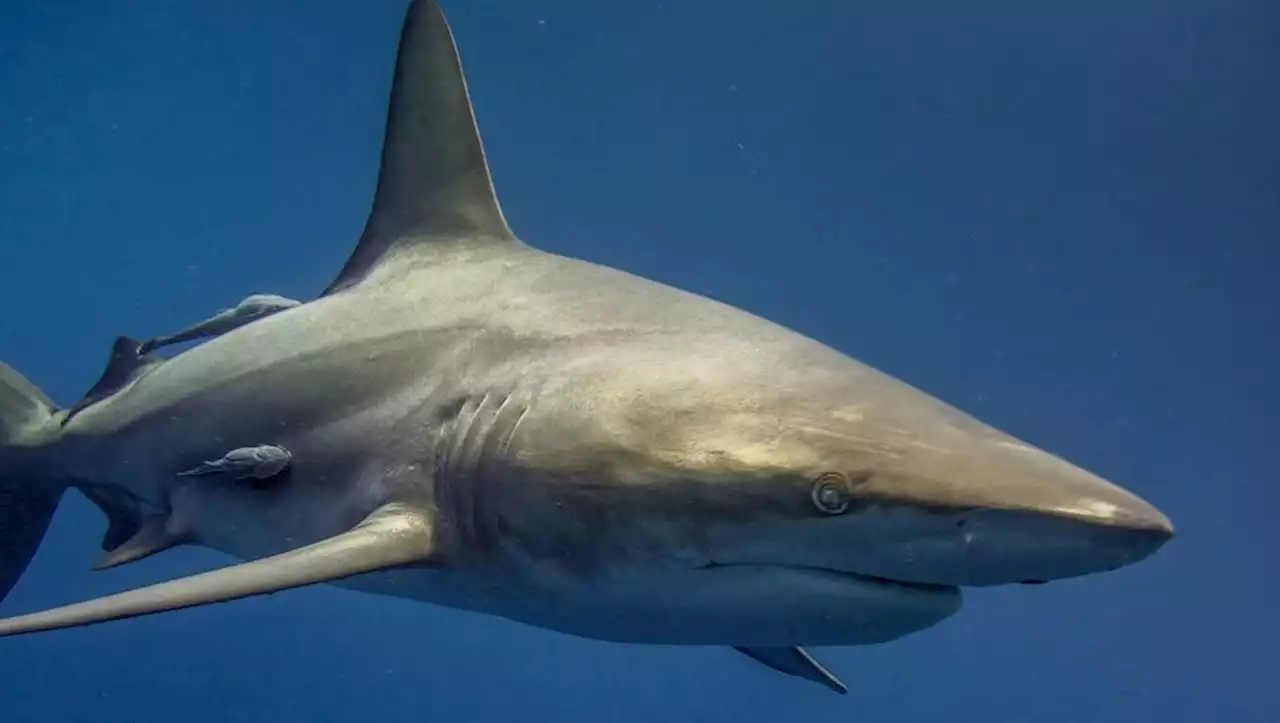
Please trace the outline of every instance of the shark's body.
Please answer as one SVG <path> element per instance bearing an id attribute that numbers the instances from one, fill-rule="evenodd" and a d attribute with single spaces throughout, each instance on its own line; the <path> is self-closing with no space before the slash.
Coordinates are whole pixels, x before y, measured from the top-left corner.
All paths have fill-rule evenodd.
<path id="1" fill-rule="evenodd" d="M 664 559 L 665 548 L 642 560 L 645 533 L 629 534 L 627 519 L 605 534 L 582 528 L 619 504 L 612 489 L 595 499 L 572 487 L 559 492 L 521 477 L 522 426 L 558 424 L 557 407 L 576 404 L 575 392 L 585 381 L 617 386 L 618 394 L 634 393 L 638 379 L 614 377 L 617 363 L 663 377 L 698 373 L 671 349 L 694 350 L 709 379 L 730 369 L 737 384 L 746 359 L 759 359 L 758 383 L 795 388 L 785 376 L 856 375 L 866 386 L 862 404 L 888 404 L 894 393 L 919 394 L 812 341 L 738 310 L 613 270 L 529 249 L 503 251 L 490 261 L 433 259 L 430 269 L 441 283 L 428 285 L 389 283 L 375 291 L 330 296 L 244 327 L 176 357 L 70 421 L 50 452 L 61 473 L 89 486 L 110 486 L 128 478 L 128 488 L 172 517 L 191 539 L 244 559 L 260 558 L 342 533 L 391 499 L 429 499 L 457 537 L 446 544 L 470 557 L 466 566 L 364 575 L 343 584 L 371 591 L 479 610 L 588 636 L 622 641 L 700 644 L 867 643 L 898 636 L 955 611 L 959 599 L 953 590 L 913 591 L 901 597 L 920 598 L 920 615 L 905 615 L 895 586 L 857 591 L 887 597 L 888 629 L 866 626 L 867 604 L 837 604 L 811 633 L 801 628 L 806 618 L 772 600 L 746 625 L 735 622 L 728 601 L 747 602 L 750 594 L 731 580 L 723 598 L 658 602 L 642 588 L 685 589 L 717 576 Z M 253 445 L 267 439 L 290 450 L 295 460 L 288 483 L 268 491 L 175 478 L 178 473 L 229 448 Z M 777 346 L 791 367 L 775 368 L 769 345 Z M 608 430 L 565 429 L 566 435 L 607 434 Z M 853 618 L 840 625 L 829 618 L 842 610 Z M 797 349 L 808 357 L 804 366 L 794 366 Z M 598 397 L 593 387 L 582 403 Z"/>
<path id="2" fill-rule="evenodd" d="M 887 641 L 937 623 L 959 609 L 959 586 L 1045 580 L 1113 569 L 1150 555 L 1173 531 L 1161 513 L 1122 489 L 998 431 L 833 349 L 741 310 L 608 268 L 535 250 L 514 238 L 496 204 L 447 26 L 434 3 L 418 1 L 411 8 L 401 46 L 377 199 L 362 241 L 336 282 L 316 300 L 257 319 L 160 363 L 148 358 L 69 418 L 11 371 L 0 377 L 0 520 L 10 525 L 9 578 L 25 565 L 62 489 L 82 488 L 135 538 L 110 565 L 183 543 L 196 543 L 256 562 L 65 608 L 0 621 L 0 635 L 98 622 L 322 582 L 491 614 L 578 635 L 622 642 L 734 646 L 779 669 L 816 678 L 802 658 L 773 654 L 802 645 L 854 645 Z M 233 449 L 276 444 L 291 455 L 287 475 L 267 486 L 220 482 L 182 474 Z"/>

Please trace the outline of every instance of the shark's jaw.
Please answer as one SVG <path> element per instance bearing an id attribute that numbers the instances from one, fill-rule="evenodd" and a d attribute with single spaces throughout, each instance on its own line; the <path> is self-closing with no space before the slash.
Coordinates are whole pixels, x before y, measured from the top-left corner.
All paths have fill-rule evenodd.
<path id="1" fill-rule="evenodd" d="M 925 588 L 979 587 L 1054 581 L 1111 571 L 1132 565 L 1152 555 L 1171 539 L 1174 531 L 1159 520 L 1125 524 L 1053 512 L 994 508 L 942 509 L 906 505 L 867 508 L 835 519 L 792 523 L 726 527 L 715 537 L 712 553 L 699 563 L 705 569 L 742 566 L 776 566 L 846 575 L 865 581 Z"/>
<path id="2" fill-rule="evenodd" d="M 963 596 L 958 586 L 905 582 L 840 570 L 814 567 L 744 563 L 740 564 L 713 564 L 700 570 L 701 584 L 691 593 L 694 597 L 725 589 L 731 590 L 736 603 L 721 605 L 720 614 L 730 619 L 747 617 L 757 609 L 769 611 L 751 625 L 734 631 L 735 645 L 864 645 L 888 642 L 935 625 L 959 611 Z"/>
<path id="3" fill-rule="evenodd" d="M 591 639 L 623 643 L 705 646 L 850 646 L 886 643 L 937 624 L 959 611 L 963 599 L 959 587 L 899 582 L 840 571 L 792 566 L 746 563 L 693 568 L 675 566 L 616 569 L 586 578 L 556 574 L 528 579 L 519 596 L 491 600 L 492 605 L 476 604 L 481 597 L 467 593 L 467 606 L 531 625 Z M 395 583 L 387 583 L 385 592 L 398 588 Z"/>
<path id="4" fill-rule="evenodd" d="M 963 600 L 960 586 L 905 581 L 837 569 L 803 566 L 759 564 L 723 564 L 713 563 L 703 568 L 705 574 L 741 579 L 776 580 L 787 587 L 778 597 L 785 598 L 789 591 L 797 589 L 822 589 L 835 601 L 855 595 L 864 602 L 862 612 L 844 609 L 826 614 L 823 618 L 832 621 L 847 617 L 852 613 L 860 618 L 859 624 L 834 627 L 826 636 L 807 640 L 806 645 L 860 645 L 887 642 L 934 625 L 958 611 Z M 866 605 L 864 601 L 875 601 L 874 605 Z"/>
<path id="5" fill-rule="evenodd" d="M 861 546 L 848 527 L 842 533 L 845 555 L 824 555 L 815 547 L 774 547 L 772 553 L 759 554 L 766 544 L 712 561 L 643 568 L 617 568 L 591 577 L 584 585 L 556 603 L 506 616 L 581 636 L 619 642 L 688 645 L 781 646 L 846 646 L 885 643 L 936 625 L 960 611 L 963 587 L 1014 585 L 1064 579 L 1127 566 L 1155 552 L 1169 537 L 1167 530 L 1088 526 L 1074 520 L 983 510 L 964 513 L 981 536 L 984 526 L 999 530 L 985 541 L 960 534 L 957 545 L 943 541 L 941 523 L 937 538 L 883 538 L 882 544 Z M 852 547 L 864 547 L 865 555 L 847 554 Z M 939 521 L 955 529 L 950 518 Z"/>
<path id="6" fill-rule="evenodd" d="M 793 565 L 781 565 L 741 563 L 722 564 L 718 563 L 710 563 L 700 569 L 712 573 L 730 569 L 760 572 L 783 570 L 796 574 L 809 574 L 835 580 L 845 579 L 848 584 L 863 586 L 880 586 L 888 590 L 897 590 L 909 593 L 915 591 L 927 594 L 940 593 L 957 593 L 961 586 L 905 581 L 830 568 Z"/>

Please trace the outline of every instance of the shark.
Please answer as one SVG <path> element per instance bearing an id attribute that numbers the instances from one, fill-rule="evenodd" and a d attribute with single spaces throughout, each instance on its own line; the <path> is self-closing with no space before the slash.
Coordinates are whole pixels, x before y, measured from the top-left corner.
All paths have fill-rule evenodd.
<path id="1" fill-rule="evenodd" d="M 79 627 L 324 584 L 481 614 L 590 639 L 619 643 L 726 647 L 775 670 L 845 693 L 847 687 L 806 648 L 881 644 L 934 626 L 960 611 L 963 588 L 1046 582 L 1112 571 L 1149 558 L 1175 534 L 1171 520 L 1138 495 L 833 348 L 740 308 L 608 267 L 538 249 L 515 236 L 499 205 L 452 31 L 436 1 L 412 0 L 401 30 L 372 210 L 348 261 L 322 293 L 304 303 L 260 294 L 185 331 L 144 342 L 121 336 L 101 379 L 78 404 L 63 409 L 14 369 L 0 364 L 0 601 L 29 565 L 63 496 L 74 488 L 99 507 L 107 519 L 100 570 L 187 545 L 202 545 L 240 560 L 224 567 L 89 600 L 0 619 L 0 637 Z M 166 359 L 154 353 L 161 345 L 202 340 Z"/>

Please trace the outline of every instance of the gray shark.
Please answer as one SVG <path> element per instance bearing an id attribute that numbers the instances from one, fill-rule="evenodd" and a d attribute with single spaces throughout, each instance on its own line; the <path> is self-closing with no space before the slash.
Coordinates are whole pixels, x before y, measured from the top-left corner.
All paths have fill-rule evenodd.
<path id="1" fill-rule="evenodd" d="M 616 270 L 534 249 L 512 233 L 496 198 L 451 31 L 434 1 L 414 0 L 402 30 L 375 198 L 364 232 L 343 269 L 319 298 L 216 329 L 209 339 L 166 360 L 148 354 L 150 346 L 122 337 L 102 378 L 72 416 L 12 369 L 0 365 L 0 596 L 8 592 L 33 556 L 62 494 L 74 487 L 100 506 L 110 522 L 100 567 L 111 567 L 185 543 L 215 548 L 246 562 L 85 602 L 0 620 L 0 637 L 87 625 L 324 583 L 486 614 L 587 638 L 628 643 L 731 647 L 774 669 L 844 690 L 802 647 L 880 644 L 932 626 L 959 611 L 962 587 L 1047 581 L 1109 571 L 1143 560 L 1172 537 L 1172 524 L 1156 508 L 1125 490 L 812 339 L 730 306 Z M 225 464 L 238 471 L 254 460 L 277 460 L 281 475 L 188 473 Z"/>

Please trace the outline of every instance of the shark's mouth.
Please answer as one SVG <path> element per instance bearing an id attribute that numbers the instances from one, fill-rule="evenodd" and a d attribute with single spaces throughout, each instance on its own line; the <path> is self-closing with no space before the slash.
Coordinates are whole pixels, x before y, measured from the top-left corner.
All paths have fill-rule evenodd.
<path id="1" fill-rule="evenodd" d="M 889 586 L 894 586 L 909 589 L 932 591 L 958 591 L 958 586 L 942 584 L 902 581 L 884 577 L 867 575 L 845 571 L 833 570 L 822 568 L 800 568 L 820 571 L 826 573 L 848 576 L 868 583 Z"/>
<path id="2" fill-rule="evenodd" d="M 760 644 L 857 645 L 886 642 L 932 626 L 958 612 L 962 605 L 961 588 L 953 586 L 903 581 L 816 566 L 736 562 L 706 565 L 697 575 L 705 576 L 702 583 L 692 583 L 687 594 L 706 608 L 708 599 L 721 602 L 721 615 L 741 621 L 741 629 L 735 632 Z"/>
<path id="3" fill-rule="evenodd" d="M 905 591 L 916 591 L 934 593 L 954 593 L 959 591 L 959 586 L 942 584 L 905 581 L 879 576 L 869 575 L 846 570 L 830 568 L 789 564 L 755 563 L 726 563 L 710 562 L 702 567 L 707 570 L 750 569 L 776 569 L 845 579 L 862 585 L 901 589 Z"/>

